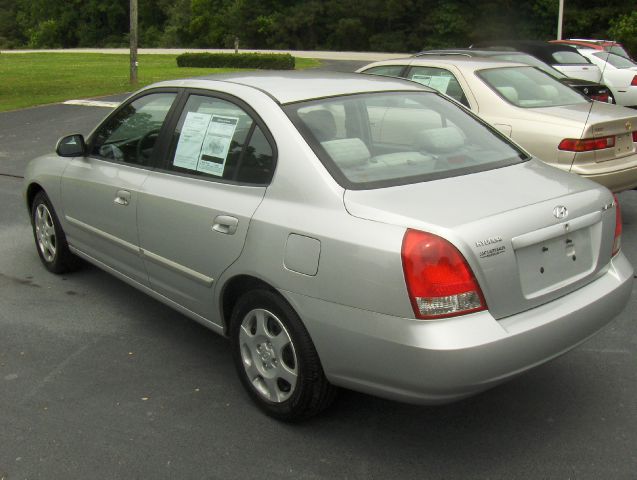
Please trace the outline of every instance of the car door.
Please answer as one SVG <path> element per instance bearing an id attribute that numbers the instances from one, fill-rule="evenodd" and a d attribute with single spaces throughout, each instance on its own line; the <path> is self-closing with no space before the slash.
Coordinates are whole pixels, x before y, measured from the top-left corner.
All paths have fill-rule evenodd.
<path id="1" fill-rule="evenodd" d="M 71 159 L 61 179 L 61 192 L 69 244 L 96 261 L 143 285 L 148 285 L 148 277 L 140 255 L 137 228 L 137 210 L 139 194 L 150 170 L 156 143 L 165 120 L 177 96 L 177 91 L 163 91 L 141 95 L 129 101 L 110 116 L 97 128 L 88 141 L 89 155 Z"/>
<path id="2" fill-rule="evenodd" d="M 153 290 L 190 311 L 209 319 L 214 318 L 213 288 L 221 273 L 239 257 L 244 244 L 250 220 L 262 200 L 273 173 L 276 151 L 273 140 L 263 124 L 248 106 L 231 97 L 192 91 L 171 132 L 171 140 L 166 148 L 161 169 L 149 173 L 139 200 L 139 231 L 142 254 Z"/>

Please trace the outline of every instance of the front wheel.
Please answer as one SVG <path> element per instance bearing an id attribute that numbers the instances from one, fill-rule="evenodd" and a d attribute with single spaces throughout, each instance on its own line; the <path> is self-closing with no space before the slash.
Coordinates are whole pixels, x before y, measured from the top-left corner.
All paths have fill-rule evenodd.
<path id="1" fill-rule="evenodd" d="M 79 259 L 70 252 L 65 236 L 54 209 L 48 197 L 44 191 L 40 191 L 35 196 L 32 205 L 31 211 L 33 232 L 38 253 L 43 265 L 50 271 L 57 274 L 63 273 L 76 269 L 79 263 Z"/>
<path id="2" fill-rule="evenodd" d="M 316 351 L 307 331 L 296 313 L 279 295 L 268 290 L 254 290 L 241 297 L 234 310 L 231 320 L 230 332 L 234 361 L 242 383 L 252 398 L 265 413 L 280 420 L 295 421 L 311 417 L 326 408 L 333 400 L 336 389 L 326 380 Z"/>

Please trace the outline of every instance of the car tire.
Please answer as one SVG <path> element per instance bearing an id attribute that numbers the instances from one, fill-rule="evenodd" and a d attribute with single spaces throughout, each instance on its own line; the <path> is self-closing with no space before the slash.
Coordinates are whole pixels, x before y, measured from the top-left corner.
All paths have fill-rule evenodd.
<path id="1" fill-rule="evenodd" d="M 40 191 L 35 196 L 31 208 L 31 220 L 36 247 L 39 256 L 44 266 L 53 273 L 60 274 L 74 270 L 80 265 L 80 259 L 70 252 L 66 238 L 54 209 L 48 197 L 44 191 Z"/>
<path id="2" fill-rule="evenodd" d="M 329 383 L 324 374 L 318 355 L 309 335 L 297 314 L 283 298 L 270 290 L 258 289 L 244 294 L 237 303 L 233 311 L 230 327 L 230 335 L 234 360 L 241 382 L 255 403 L 267 414 L 277 419 L 290 422 L 306 419 L 317 414 L 329 406 L 335 396 L 336 388 Z"/>

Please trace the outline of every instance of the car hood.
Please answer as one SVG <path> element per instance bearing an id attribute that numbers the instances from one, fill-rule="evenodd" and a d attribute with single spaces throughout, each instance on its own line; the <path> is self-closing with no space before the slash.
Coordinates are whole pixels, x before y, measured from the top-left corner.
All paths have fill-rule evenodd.
<path id="1" fill-rule="evenodd" d="M 610 192 L 597 184 L 554 168 L 534 159 L 518 165 L 447 179 L 375 190 L 347 190 L 344 195 L 345 207 L 352 216 L 434 233 L 452 242 L 464 255 L 477 277 L 487 301 L 489 310 L 495 318 L 502 318 L 534 307 L 555 299 L 591 281 L 609 263 L 614 231 L 615 212 L 606 208 L 613 200 Z M 564 250 L 564 243 L 574 241 L 578 261 L 572 260 Z M 556 218 L 553 211 L 559 206 L 566 206 L 569 212 L 567 222 Z M 544 247 L 551 254 L 544 254 Z"/>

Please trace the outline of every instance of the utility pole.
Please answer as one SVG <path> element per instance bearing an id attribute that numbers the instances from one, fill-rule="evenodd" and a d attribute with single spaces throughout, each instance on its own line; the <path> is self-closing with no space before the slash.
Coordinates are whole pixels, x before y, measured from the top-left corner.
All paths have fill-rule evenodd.
<path id="1" fill-rule="evenodd" d="M 138 38 L 138 0 L 130 0 L 130 77 L 130 81 L 131 85 L 136 85 L 138 80 L 137 77 L 137 68 L 138 64 L 137 60 Z"/>
<path id="2" fill-rule="evenodd" d="M 564 0 L 559 0 L 558 24 L 557 29 L 557 40 L 562 40 L 562 30 L 563 18 L 564 4 Z"/>

